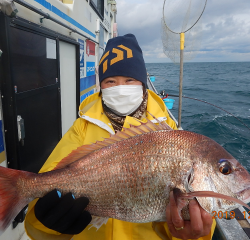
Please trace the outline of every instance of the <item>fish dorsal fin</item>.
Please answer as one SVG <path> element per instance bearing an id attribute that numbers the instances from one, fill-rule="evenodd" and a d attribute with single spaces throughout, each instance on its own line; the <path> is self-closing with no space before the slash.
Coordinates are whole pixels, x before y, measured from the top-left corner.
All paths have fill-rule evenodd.
<path id="1" fill-rule="evenodd" d="M 121 141 L 125 139 L 146 133 L 151 132 L 162 130 L 172 130 L 165 122 L 161 122 L 157 120 L 159 124 L 160 125 L 157 125 L 153 123 L 149 120 L 147 118 L 147 122 L 142 122 L 138 120 L 136 121 L 140 122 L 140 126 L 135 126 L 130 124 L 130 128 L 123 128 L 122 131 L 118 131 L 116 134 L 112 135 L 108 138 L 107 138 L 102 141 L 98 141 L 89 145 L 84 145 L 74 150 L 66 157 L 61 160 L 54 169 L 54 170 L 63 168 L 64 167 L 74 162 L 91 153 L 104 147 L 109 146 L 114 143 Z"/>

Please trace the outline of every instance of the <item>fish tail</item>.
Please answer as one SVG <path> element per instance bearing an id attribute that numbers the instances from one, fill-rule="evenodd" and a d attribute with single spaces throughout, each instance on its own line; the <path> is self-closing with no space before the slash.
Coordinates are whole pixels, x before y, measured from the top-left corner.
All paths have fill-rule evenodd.
<path id="1" fill-rule="evenodd" d="M 26 199 L 22 196 L 21 196 L 19 188 L 17 185 L 20 178 L 27 178 L 27 175 L 33 174 L 32 173 L 16 170 L 11 169 L 3 167 L 0 167 L 0 234 L 9 226 L 12 221 L 21 210 L 29 203 L 30 199 Z"/>

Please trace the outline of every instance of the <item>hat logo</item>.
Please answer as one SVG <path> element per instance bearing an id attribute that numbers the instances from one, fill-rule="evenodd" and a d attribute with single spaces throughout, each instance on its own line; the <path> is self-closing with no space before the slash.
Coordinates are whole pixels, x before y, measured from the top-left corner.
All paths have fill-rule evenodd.
<path id="1" fill-rule="evenodd" d="M 116 63 L 117 62 L 124 60 L 124 50 L 127 52 L 127 58 L 132 58 L 133 56 L 132 50 L 129 48 L 123 45 L 116 46 L 123 49 L 123 50 L 122 50 L 115 48 L 112 49 L 112 52 L 116 54 L 117 56 L 110 61 L 110 66 Z M 111 51 L 108 51 L 102 58 L 100 61 L 99 65 L 101 65 L 104 60 L 103 67 L 103 73 L 105 73 L 108 68 L 108 59 L 105 60 L 105 58 L 109 56 L 109 52 Z"/>

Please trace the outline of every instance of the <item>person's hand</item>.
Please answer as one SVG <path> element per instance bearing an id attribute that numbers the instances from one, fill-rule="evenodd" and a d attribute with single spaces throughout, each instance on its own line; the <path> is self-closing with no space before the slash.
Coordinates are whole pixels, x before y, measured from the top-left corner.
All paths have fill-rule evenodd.
<path id="1" fill-rule="evenodd" d="M 47 194 L 43 197 L 38 200 L 36 204 L 34 209 L 36 218 L 45 226 L 48 228 L 64 234 L 69 234 L 73 235 L 78 234 L 83 231 L 90 222 L 91 222 L 92 218 L 89 212 L 83 210 L 87 207 L 89 202 L 88 198 L 84 197 L 78 198 L 76 200 L 72 193 L 68 193 L 61 197 L 61 193 L 55 189 Z"/>
<path id="2" fill-rule="evenodd" d="M 191 200 L 189 204 L 190 220 L 191 221 L 185 221 L 181 218 L 180 217 L 178 211 L 173 194 L 171 191 L 170 196 L 170 201 L 167 207 L 166 214 L 168 227 L 170 232 L 174 237 L 186 240 L 189 239 L 197 239 L 200 237 L 206 236 L 210 233 L 213 221 L 211 215 L 201 208 L 196 200 Z"/>

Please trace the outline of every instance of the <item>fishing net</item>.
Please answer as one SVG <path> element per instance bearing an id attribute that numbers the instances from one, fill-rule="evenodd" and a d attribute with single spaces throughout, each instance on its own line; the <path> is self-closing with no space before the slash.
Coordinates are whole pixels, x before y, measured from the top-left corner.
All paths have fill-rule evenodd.
<path id="1" fill-rule="evenodd" d="M 207 0 L 164 0 L 163 9 L 163 15 L 161 23 L 161 35 L 163 46 L 163 50 L 166 56 L 171 59 L 175 63 L 180 63 L 180 34 L 185 32 L 185 40 L 183 56 L 183 61 L 189 61 L 195 57 L 200 47 L 201 40 L 202 34 L 202 23 L 200 19 L 202 14 L 205 9 Z"/>
<path id="2" fill-rule="evenodd" d="M 196 54 L 199 47 L 200 40 L 201 34 L 201 22 L 199 21 L 205 9 L 207 0 L 164 0 L 163 8 L 162 29 L 162 38 L 163 48 L 165 55 L 171 59 L 175 63 L 179 63 L 180 67 L 179 90 L 179 98 L 178 121 L 178 128 L 181 129 L 181 121 L 182 99 L 183 70 L 183 62 L 193 59 Z"/>

